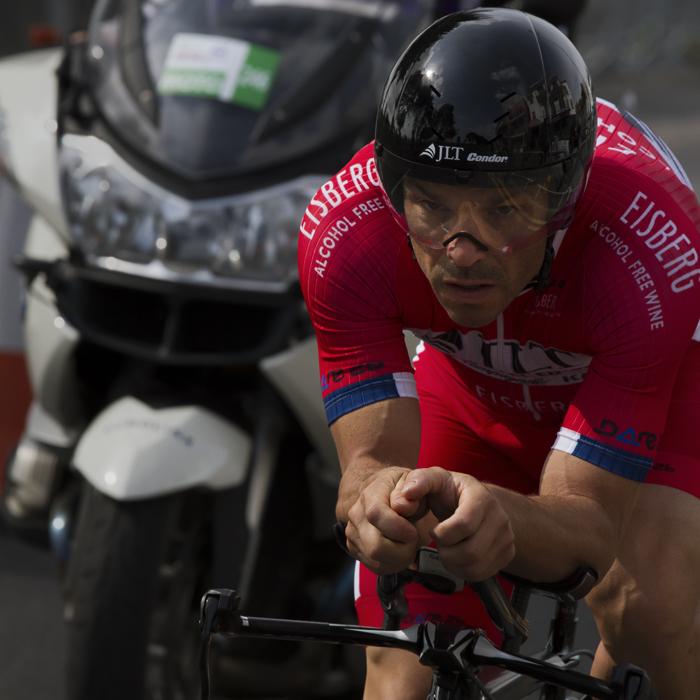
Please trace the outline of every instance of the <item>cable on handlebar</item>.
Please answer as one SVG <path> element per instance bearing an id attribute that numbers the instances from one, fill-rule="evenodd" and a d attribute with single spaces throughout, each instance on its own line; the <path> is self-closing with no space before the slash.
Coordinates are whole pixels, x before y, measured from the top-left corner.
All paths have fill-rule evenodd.
<path id="1" fill-rule="evenodd" d="M 572 651 L 562 656 L 562 660 L 566 662 L 579 656 L 585 656 L 593 660 L 595 657 L 595 652 L 584 648 L 580 648 Z"/>
<path id="2" fill-rule="evenodd" d="M 201 700 L 209 700 L 210 696 L 209 652 L 211 644 L 212 630 L 217 612 L 218 603 L 216 599 L 207 593 L 202 600 L 201 607 L 200 628 L 202 631 L 202 642 L 199 665 L 200 674 Z"/>

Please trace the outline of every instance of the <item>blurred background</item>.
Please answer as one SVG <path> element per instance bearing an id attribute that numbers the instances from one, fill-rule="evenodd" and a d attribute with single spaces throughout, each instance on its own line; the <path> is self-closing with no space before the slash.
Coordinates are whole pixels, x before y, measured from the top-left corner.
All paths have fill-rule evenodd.
<path id="1" fill-rule="evenodd" d="M 696 190 L 700 192 L 700 2 L 696 0 L 589 0 L 573 31 L 573 38 L 590 67 L 598 95 L 630 111 L 647 123 L 672 149 L 687 172 Z M 60 700 L 63 653 L 62 611 L 58 586 L 49 554 L 16 541 L 3 531 L 0 523 L 0 697 L 10 700 Z M 13 254 L 20 252 L 29 219 L 29 211 L 0 175 L 0 473 L 7 456 L 22 430 L 30 396 L 22 355 L 20 278 L 9 266 Z M 0 56 L 58 45 L 68 33 L 86 27 L 91 2 L 87 0 L 0 0 Z M 594 625 L 586 615 L 580 640 L 581 644 L 595 644 Z"/>

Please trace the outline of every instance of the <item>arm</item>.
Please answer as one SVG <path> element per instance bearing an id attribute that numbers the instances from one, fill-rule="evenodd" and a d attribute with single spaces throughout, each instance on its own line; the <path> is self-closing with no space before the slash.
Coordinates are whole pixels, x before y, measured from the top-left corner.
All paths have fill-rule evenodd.
<path id="1" fill-rule="evenodd" d="M 593 565 L 602 579 L 614 561 L 619 543 L 635 504 L 640 484 L 607 471 L 566 453 L 555 450 L 550 453 L 543 473 L 539 495 L 525 496 L 496 486 L 482 484 L 471 477 L 435 468 L 411 474 L 392 494 L 392 505 L 401 515 L 408 516 L 430 508 L 441 521 L 431 532 L 447 569 L 469 580 L 479 580 L 494 574 L 500 567 L 533 580 L 552 581 L 564 579 L 580 564 Z M 495 533 L 505 515 L 514 536 L 514 547 L 509 561 L 495 560 L 489 551 L 500 541 Z"/>
<path id="2" fill-rule="evenodd" d="M 331 429 L 337 448 L 343 473 L 336 512 L 338 519 L 347 523 L 346 534 L 350 551 L 365 564 L 378 573 L 392 573 L 400 570 L 412 563 L 421 540 L 419 529 L 427 531 L 427 526 L 417 527 L 391 509 L 390 496 L 395 487 L 417 466 L 420 444 L 420 416 L 418 402 L 411 398 L 395 398 L 374 403 L 343 415 L 331 425 Z"/>

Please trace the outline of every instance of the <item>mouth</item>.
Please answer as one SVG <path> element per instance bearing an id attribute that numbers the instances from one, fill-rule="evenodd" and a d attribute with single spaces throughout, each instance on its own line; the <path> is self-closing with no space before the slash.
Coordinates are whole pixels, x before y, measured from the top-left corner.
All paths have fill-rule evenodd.
<path id="1" fill-rule="evenodd" d="M 458 303 L 469 303 L 473 304 L 480 303 L 486 300 L 487 298 L 496 287 L 493 283 L 485 282 L 473 282 L 449 281 L 447 280 L 443 282 L 443 286 L 448 296 Z"/>
<path id="2" fill-rule="evenodd" d="M 448 285 L 461 287 L 466 288 L 472 288 L 484 286 L 494 286 L 494 284 L 490 282 L 467 282 L 451 280 L 445 280 L 444 283 Z"/>

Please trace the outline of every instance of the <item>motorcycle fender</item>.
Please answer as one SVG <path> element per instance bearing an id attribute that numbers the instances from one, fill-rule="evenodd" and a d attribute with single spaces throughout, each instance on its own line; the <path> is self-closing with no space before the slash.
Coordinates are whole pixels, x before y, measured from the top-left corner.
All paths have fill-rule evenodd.
<path id="1" fill-rule="evenodd" d="M 75 467 L 91 485 L 106 495 L 121 501 L 149 498 L 197 487 L 220 490 L 238 486 L 246 480 L 252 450 L 252 439 L 245 431 L 208 410 L 198 406 L 183 406 L 171 408 L 155 409 L 132 397 L 124 397 L 104 409 L 84 432 L 77 446 L 73 461 Z"/>

